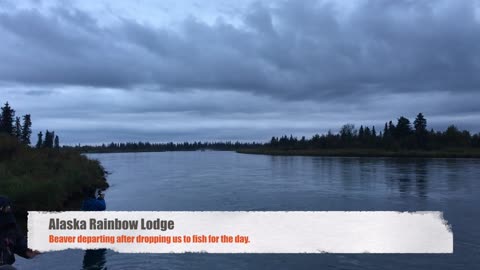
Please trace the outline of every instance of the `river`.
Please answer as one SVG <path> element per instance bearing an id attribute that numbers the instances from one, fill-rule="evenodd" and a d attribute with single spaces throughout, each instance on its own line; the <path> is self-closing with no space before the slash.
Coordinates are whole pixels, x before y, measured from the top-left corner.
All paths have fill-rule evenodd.
<path id="1" fill-rule="evenodd" d="M 108 179 L 111 186 L 106 193 L 107 210 L 150 210 L 173 211 L 197 210 L 226 211 L 241 210 L 342 211 L 370 211 L 381 210 L 404 211 L 443 211 L 445 218 L 452 227 L 454 238 L 454 254 L 387 255 L 371 254 L 345 255 L 341 254 L 146 254 L 122 254 L 111 251 L 90 254 L 85 258 L 85 251 L 75 250 L 46 253 L 32 260 L 17 259 L 16 266 L 20 269 L 82 269 L 84 264 L 96 263 L 112 269 L 325 269 L 477 269 L 480 263 L 480 159 L 423 159 L 304 157 L 249 155 L 230 152 L 206 151 L 201 152 L 124 153 L 110 154 L 90 154 L 89 158 L 98 159 L 111 174 Z"/>

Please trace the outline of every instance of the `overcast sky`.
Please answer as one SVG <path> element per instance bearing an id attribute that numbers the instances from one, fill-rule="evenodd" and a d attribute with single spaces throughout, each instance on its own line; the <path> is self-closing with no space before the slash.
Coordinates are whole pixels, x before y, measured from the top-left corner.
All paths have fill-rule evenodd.
<path id="1" fill-rule="evenodd" d="M 386 120 L 394 120 L 402 115 L 412 120 L 419 111 L 425 113 L 430 128 L 441 129 L 452 123 L 474 132 L 480 132 L 480 1 L 383 0 L 335 1 L 292 0 L 288 1 L 222 1 L 218 0 L 118 1 L 40 1 L 0 0 L 0 102 L 9 101 L 19 115 L 31 112 L 35 132 L 46 129 L 55 130 L 64 143 L 97 143 L 120 141 L 267 140 L 273 135 L 291 134 L 306 137 L 331 130 L 336 133 L 343 123 L 376 125 L 379 131 Z"/>

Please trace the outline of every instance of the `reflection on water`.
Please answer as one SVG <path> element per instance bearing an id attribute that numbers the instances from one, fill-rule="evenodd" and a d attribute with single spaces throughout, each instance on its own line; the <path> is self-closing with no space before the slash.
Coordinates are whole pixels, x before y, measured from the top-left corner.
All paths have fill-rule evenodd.
<path id="1" fill-rule="evenodd" d="M 327 211 L 443 211 L 454 233 L 454 255 L 407 255 L 378 255 L 372 254 L 350 255 L 324 254 L 121 254 L 108 250 L 98 254 L 87 254 L 83 251 L 75 250 L 48 253 L 30 261 L 19 259 L 18 266 L 22 269 L 80 269 L 91 262 L 110 269 L 341 269 L 476 269 L 480 263 L 480 211 L 478 207 L 480 200 L 480 160 L 450 159 L 341 158 L 331 157 L 293 157 L 245 155 L 228 152 L 168 152 L 162 153 L 108 154 L 90 155 L 100 160 L 107 170 L 114 173 L 108 177 L 111 187 L 106 194 L 108 210 L 152 210 L 169 211 L 204 210 L 265 210 L 280 211 L 284 210 Z"/>

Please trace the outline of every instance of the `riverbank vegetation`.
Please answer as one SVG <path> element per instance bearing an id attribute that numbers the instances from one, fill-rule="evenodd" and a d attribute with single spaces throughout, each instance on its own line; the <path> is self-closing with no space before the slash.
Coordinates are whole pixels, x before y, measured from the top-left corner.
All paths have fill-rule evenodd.
<path id="1" fill-rule="evenodd" d="M 84 187 L 92 187 L 104 189 L 108 187 L 105 177 L 105 172 L 99 161 L 91 160 L 75 151 L 70 151 L 60 148 L 59 139 L 53 132 L 47 131 L 45 137 L 38 135 L 40 139 L 35 148 L 30 145 L 31 127 L 32 121 L 30 115 L 23 116 L 23 123 L 21 123 L 20 118 L 15 116 L 15 111 L 6 103 L 0 116 L 0 194 L 11 198 L 19 216 L 25 215 L 27 210 L 46 210 L 53 211 L 66 210 L 72 200 L 81 198 Z"/>
<path id="2" fill-rule="evenodd" d="M 358 129 L 352 124 L 344 124 L 338 133 L 317 134 L 308 140 L 304 137 L 299 139 L 293 136 L 272 137 L 268 143 L 253 149 L 241 149 L 237 152 L 253 154 L 288 155 L 347 156 L 375 156 L 398 157 L 461 157 L 476 158 L 480 157 L 480 134 L 472 134 L 467 130 L 462 131 L 452 124 L 444 131 L 436 131 L 432 129 L 427 130 L 427 121 L 423 114 L 419 113 L 412 124 L 408 118 L 402 116 L 397 119 L 396 124 L 392 121 L 386 122 L 383 129 L 379 132 L 372 126 L 361 125 Z"/>
<path id="3" fill-rule="evenodd" d="M 445 131 L 437 131 L 427 128 L 427 118 L 420 112 L 412 124 L 407 117 L 399 117 L 396 122 L 387 121 L 379 132 L 375 126 L 361 125 L 358 129 L 352 124 L 344 124 L 336 134 L 330 131 L 324 135 L 317 134 L 308 139 L 304 136 L 300 138 L 292 136 L 273 137 L 267 143 L 253 142 L 217 142 L 153 143 L 147 142 L 113 143 L 100 145 L 70 146 L 65 148 L 85 153 L 149 152 L 214 150 L 221 151 L 234 151 L 251 154 L 288 155 L 333 156 L 373 156 L 396 157 L 466 157 L 473 158 L 480 157 L 480 134 L 472 134 L 468 131 L 459 129 L 452 124 Z"/>

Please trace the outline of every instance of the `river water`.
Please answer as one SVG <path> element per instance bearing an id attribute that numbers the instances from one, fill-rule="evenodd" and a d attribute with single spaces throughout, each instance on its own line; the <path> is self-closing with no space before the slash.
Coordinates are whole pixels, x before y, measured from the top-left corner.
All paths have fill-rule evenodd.
<path id="1" fill-rule="evenodd" d="M 389 255 L 369 254 L 347 255 L 325 254 L 121 254 L 109 250 L 85 255 L 85 251 L 75 250 L 47 253 L 32 260 L 17 259 L 16 266 L 20 269 L 82 269 L 86 266 L 94 264 L 111 269 L 399 269 L 478 269 L 480 262 L 480 159 L 423 159 L 304 157 L 287 157 L 239 154 L 232 152 L 205 151 L 199 152 L 128 153 L 88 155 L 92 158 L 98 159 L 111 174 L 108 179 L 111 186 L 106 193 L 107 210 L 149 210 L 172 211 L 199 210 L 237 210 L 348 211 L 373 211 L 377 210 L 408 211 L 443 211 L 445 218 L 451 226 L 454 234 L 454 254 Z"/>

